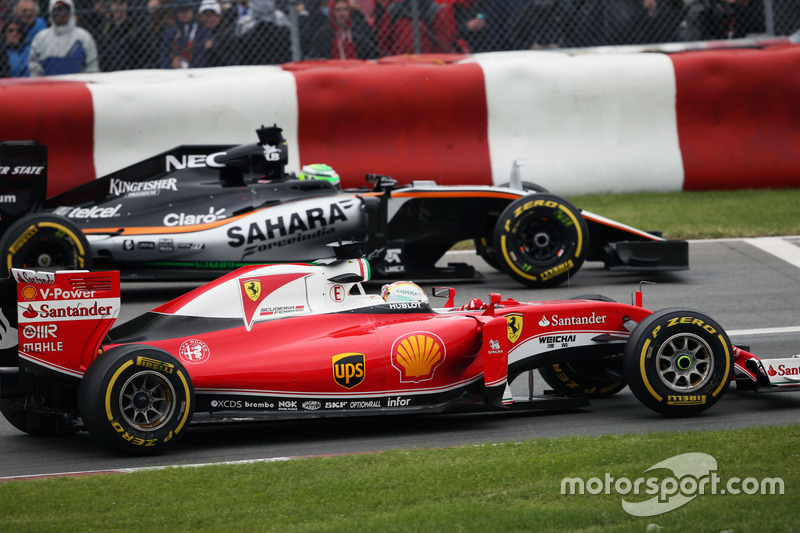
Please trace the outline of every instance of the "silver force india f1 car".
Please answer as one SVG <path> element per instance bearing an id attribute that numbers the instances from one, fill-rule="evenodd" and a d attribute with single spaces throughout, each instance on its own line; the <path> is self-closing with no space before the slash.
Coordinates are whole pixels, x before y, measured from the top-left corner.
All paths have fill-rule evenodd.
<path id="1" fill-rule="evenodd" d="M 343 252 L 339 258 L 309 263 L 243 267 L 111 329 L 121 307 L 118 271 L 60 271 L 55 273 L 16 269 L 0 285 L 2 307 L 0 336 L 0 410 L 12 425 L 24 432 L 41 435 L 65 434 L 85 429 L 106 445 L 134 454 L 156 453 L 178 442 L 191 423 L 274 419 L 576 407 L 588 404 L 587 398 L 610 396 L 627 386 L 646 407 L 667 415 L 694 415 L 714 405 L 734 380 L 739 388 L 754 390 L 796 390 L 800 384 L 800 358 L 762 360 L 731 344 L 723 328 L 709 316 L 691 309 L 672 308 L 654 312 L 644 309 L 638 292 L 635 305 L 618 303 L 602 297 L 520 303 L 491 293 L 488 304 L 475 302 L 456 309 L 453 288 L 434 289 L 435 294 L 449 297 L 442 308 L 432 308 L 423 292 L 408 282 L 389 285 L 381 296 L 366 294 L 361 283 L 371 277 L 369 261 Z M 511 397 L 509 384 L 515 377 L 536 368 L 558 395 Z"/>
<path id="2" fill-rule="evenodd" d="M 585 261 L 601 261 L 610 270 L 680 270 L 688 268 L 688 244 L 684 241 L 665 241 L 658 234 L 642 231 L 578 209 L 562 198 L 533 185 L 527 187 L 514 176 L 510 187 L 468 186 L 440 186 L 429 180 L 401 187 L 388 176 L 372 176 L 373 187 L 344 191 L 324 180 L 299 179 L 285 172 L 288 150 L 280 127 L 257 129 L 259 142 L 240 146 L 181 146 L 46 200 L 47 148 L 32 142 L 0 142 L 0 180 L 0 275 L 7 275 L 11 268 L 50 269 L 55 266 L 83 269 L 95 268 L 120 270 L 124 279 L 210 279 L 244 265 L 314 260 L 327 255 L 326 244 L 340 240 L 361 240 L 376 279 L 436 280 L 479 277 L 474 268 L 462 263 L 436 268 L 437 262 L 457 241 L 474 240 L 478 255 L 516 280 L 531 287 L 555 286 L 575 275 Z"/>

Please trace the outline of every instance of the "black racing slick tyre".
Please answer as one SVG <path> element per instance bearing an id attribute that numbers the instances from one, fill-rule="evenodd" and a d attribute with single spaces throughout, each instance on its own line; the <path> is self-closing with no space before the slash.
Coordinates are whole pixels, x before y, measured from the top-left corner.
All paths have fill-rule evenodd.
<path id="1" fill-rule="evenodd" d="M 586 222 L 578 209 L 563 198 L 552 194 L 538 193 L 519 198 L 513 202 L 502 212 L 494 231 L 494 247 L 498 263 L 510 277 L 530 287 L 541 288 L 559 285 L 575 274 L 583 264 L 588 250 L 588 230 Z"/>
<path id="2" fill-rule="evenodd" d="M 610 397 L 627 387 L 625 383 L 600 377 L 589 376 L 586 371 L 582 372 L 577 370 L 577 366 L 570 363 L 557 363 L 537 369 L 545 382 L 557 392 L 568 395 L 579 394 L 594 399 Z"/>
<path id="3" fill-rule="evenodd" d="M 2 275 L 7 276 L 12 268 L 24 268 L 36 270 L 90 269 L 92 265 L 88 241 L 79 228 L 65 218 L 47 214 L 31 214 L 15 222 L 6 230 L 0 243 L 0 253 L 2 253 Z"/>
<path id="4" fill-rule="evenodd" d="M 624 375 L 633 393 L 644 405 L 657 412 L 671 416 L 687 416 L 697 414 L 709 408 L 722 397 L 730 384 L 733 371 L 733 353 L 731 343 L 723 329 L 713 319 L 697 311 L 679 308 L 668 308 L 652 314 L 637 325 L 627 342 L 623 357 Z"/>
<path id="5" fill-rule="evenodd" d="M 186 432 L 192 417 L 194 406 L 194 390 L 187 372 L 179 361 L 164 351 L 145 346 L 127 345 L 112 349 L 100 356 L 91 364 L 82 381 L 79 392 L 79 410 L 85 426 L 91 435 L 101 442 L 126 453 L 141 455 L 149 455 L 159 453 L 174 445 Z"/>

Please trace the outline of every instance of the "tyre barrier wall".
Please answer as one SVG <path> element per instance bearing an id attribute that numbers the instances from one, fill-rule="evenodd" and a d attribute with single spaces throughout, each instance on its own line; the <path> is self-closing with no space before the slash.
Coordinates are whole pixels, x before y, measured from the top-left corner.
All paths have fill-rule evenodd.
<path id="1" fill-rule="evenodd" d="M 800 187 L 800 45 L 781 45 L 758 49 L 711 50 L 676 53 L 608 53 L 592 55 L 557 52 L 502 52 L 469 56 L 402 56 L 373 61 L 298 62 L 281 66 L 233 67 L 172 71 L 150 70 L 0 81 L 0 140 L 34 139 L 49 146 L 49 195 L 55 194 L 181 144 L 235 144 L 256 142 L 255 129 L 262 124 L 281 126 L 290 148 L 289 170 L 298 171 L 302 163 L 328 162 L 341 174 L 344 186 L 361 186 L 366 172 L 388 174 L 402 182 L 429 179 L 452 184 L 506 183 L 517 160 L 523 180 L 535 182 L 559 194 Z"/>

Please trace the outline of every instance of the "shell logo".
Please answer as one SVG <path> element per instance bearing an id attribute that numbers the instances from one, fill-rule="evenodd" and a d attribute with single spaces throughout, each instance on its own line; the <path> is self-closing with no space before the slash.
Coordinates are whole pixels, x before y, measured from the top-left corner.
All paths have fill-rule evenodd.
<path id="1" fill-rule="evenodd" d="M 415 332 L 403 336 L 396 339 L 392 347 L 391 363 L 400 373 L 402 382 L 418 382 L 431 380 L 437 367 L 444 363 L 446 352 L 444 344 L 440 338 L 434 334 L 426 332 Z"/>
<path id="2" fill-rule="evenodd" d="M 33 286 L 29 285 L 26 285 L 22 290 L 22 296 L 24 300 L 32 300 L 35 298 L 36 294 L 36 290 Z"/>

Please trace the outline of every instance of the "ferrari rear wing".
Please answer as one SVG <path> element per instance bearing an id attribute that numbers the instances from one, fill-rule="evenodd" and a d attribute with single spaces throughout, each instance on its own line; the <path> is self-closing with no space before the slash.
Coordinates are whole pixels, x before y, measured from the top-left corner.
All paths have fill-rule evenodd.
<path id="1" fill-rule="evenodd" d="M 51 373 L 80 378 L 97 355 L 100 345 L 119 314 L 120 308 L 120 280 L 118 271 L 74 271 L 43 272 L 21 269 L 12 269 L 12 276 L 0 282 L 0 345 L 3 349 L 0 353 L 0 398 L 8 398 L 21 394 L 20 367 L 32 365 Z"/>

